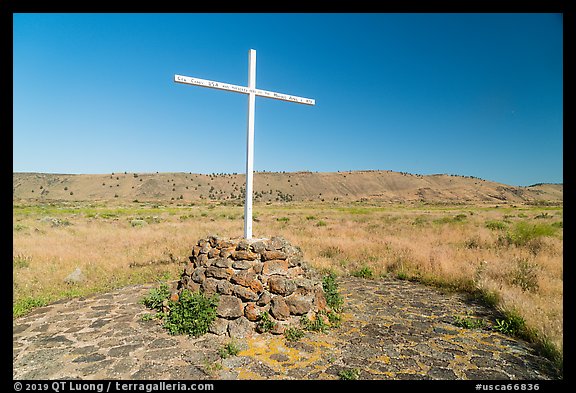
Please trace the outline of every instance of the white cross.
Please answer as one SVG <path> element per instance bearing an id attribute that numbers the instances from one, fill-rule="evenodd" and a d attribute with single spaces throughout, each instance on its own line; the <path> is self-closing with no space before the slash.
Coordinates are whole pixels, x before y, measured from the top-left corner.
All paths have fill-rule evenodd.
<path id="1" fill-rule="evenodd" d="M 254 139 L 255 95 L 302 104 L 311 105 L 315 105 L 315 100 L 311 99 L 279 93 L 264 90 L 256 89 L 256 51 L 253 49 L 249 49 L 249 60 L 248 87 L 179 75 L 174 75 L 174 82 L 218 89 L 231 91 L 248 95 L 247 138 L 246 171 L 246 189 L 244 215 L 244 238 L 248 239 L 252 239 L 252 204 L 253 182 L 253 165 L 254 155 L 253 151 Z"/>

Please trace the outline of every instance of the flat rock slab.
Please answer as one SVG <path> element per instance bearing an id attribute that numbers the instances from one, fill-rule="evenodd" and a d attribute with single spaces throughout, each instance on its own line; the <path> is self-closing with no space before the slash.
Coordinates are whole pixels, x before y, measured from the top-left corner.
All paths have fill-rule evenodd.
<path id="1" fill-rule="evenodd" d="M 415 283 L 391 279 L 373 280 L 345 277 L 338 280 L 341 293 L 345 299 L 342 326 L 325 334 L 308 332 L 299 341 L 289 342 L 282 336 L 274 336 L 268 333 L 238 340 L 242 350 L 236 355 L 222 360 L 217 351 L 231 339 L 209 333 L 198 338 L 171 335 L 156 321 L 142 321 L 142 315 L 150 312 L 139 302 L 156 284 L 131 286 L 110 293 L 51 304 L 13 321 L 13 379 L 119 379 L 123 380 L 216 379 L 338 379 L 343 371 L 358 371 L 360 379 L 414 379 L 537 380 L 558 378 L 551 363 L 536 353 L 530 344 L 488 329 L 465 329 L 450 324 L 457 315 L 491 319 L 495 312 L 466 299 L 465 295 L 449 294 Z"/>

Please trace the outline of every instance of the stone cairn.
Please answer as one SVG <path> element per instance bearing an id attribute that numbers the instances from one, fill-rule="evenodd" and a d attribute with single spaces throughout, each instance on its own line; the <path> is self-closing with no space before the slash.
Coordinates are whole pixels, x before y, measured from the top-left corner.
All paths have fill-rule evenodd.
<path id="1" fill-rule="evenodd" d="M 189 263 L 185 268 L 177 285 L 178 296 L 184 288 L 192 292 L 199 291 L 206 295 L 219 294 L 217 317 L 208 330 L 214 334 L 240 338 L 249 337 L 255 332 L 263 333 L 260 321 L 263 314 L 268 312 L 269 320 L 275 324 L 269 333 L 282 335 L 289 326 L 299 326 L 301 316 L 305 316 L 314 321 L 318 312 L 328 310 L 322 284 L 302 259 L 303 254 L 299 247 L 292 246 L 288 241 L 281 237 L 273 237 L 269 239 L 228 239 L 212 236 L 199 240 L 192 250 Z"/>

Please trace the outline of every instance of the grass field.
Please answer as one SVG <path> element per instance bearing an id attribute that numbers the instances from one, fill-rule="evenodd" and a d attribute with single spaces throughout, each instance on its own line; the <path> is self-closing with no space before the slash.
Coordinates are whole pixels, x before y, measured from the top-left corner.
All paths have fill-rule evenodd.
<path id="1" fill-rule="evenodd" d="M 302 248 L 306 260 L 318 271 L 375 278 L 386 275 L 418 281 L 450 290 L 462 291 L 482 298 L 499 309 L 512 320 L 521 322 L 524 337 L 536 343 L 545 354 L 562 364 L 563 320 L 563 210 L 562 206 L 500 205 L 431 205 L 427 204 L 377 205 L 344 202 L 337 204 L 317 203 L 255 204 L 254 237 L 282 236 Z M 179 204 L 58 202 L 34 205 L 22 202 L 13 204 L 13 313 L 16 318 L 34 308 L 60 299 L 106 291 L 130 284 L 177 279 L 196 240 L 211 234 L 227 237 L 240 237 L 243 233 L 243 206 L 228 204 Z M 65 278 L 79 266 L 85 278 L 81 283 L 66 283 Z"/>

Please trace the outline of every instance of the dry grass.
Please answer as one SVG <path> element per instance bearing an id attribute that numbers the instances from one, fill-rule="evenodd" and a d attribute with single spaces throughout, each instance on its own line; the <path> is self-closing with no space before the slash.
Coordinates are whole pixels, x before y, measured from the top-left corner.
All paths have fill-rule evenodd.
<path id="1" fill-rule="evenodd" d="M 303 249 L 306 258 L 316 269 L 350 275 L 362 268 L 371 270 L 373 276 L 392 275 L 471 293 L 490 294 L 499 309 L 521 316 L 534 339 L 550 347 L 562 358 L 563 329 L 563 249 L 562 208 L 525 206 L 514 207 L 417 205 L 362 206 L 343 203 L 338 205 L 293 203 L 280 205 L 255 205 L 254 237 L 283 236 Z M 150 204 L 135 203 L 118 206 L 75 203 L 77 205 L 32 206 L 14 205 L 13 267 L 14 315 L 21 315 L 33 306 L 63 298 L 99 292 L 130 284 L 178 278 L 195 241 L 210 234 L 228 237 L 242 236 L 243 207 L 218 205 L 154 207 Z M 79 266 L 86 278 L 82 283 L 66 284 L 64 279 Z"/>

